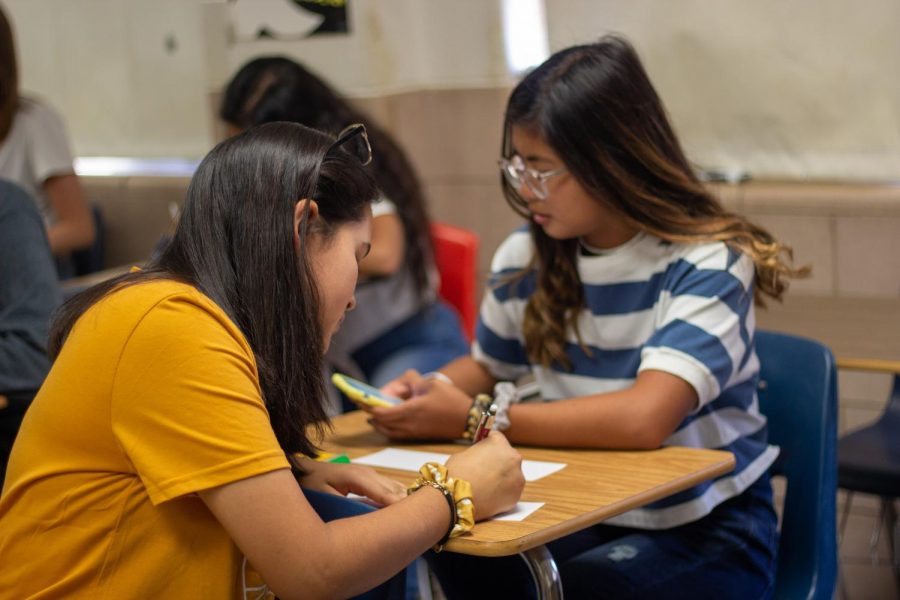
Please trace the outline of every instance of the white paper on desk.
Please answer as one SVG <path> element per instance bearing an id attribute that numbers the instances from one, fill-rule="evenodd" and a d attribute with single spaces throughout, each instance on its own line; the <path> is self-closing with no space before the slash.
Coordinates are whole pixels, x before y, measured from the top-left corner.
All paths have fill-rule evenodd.
<path id="1" fill-rule="evenodd" d="M 487 520 L 510 521 L 522 521 L 546 503 L 543 502 L 518 502 L 515 508 L 495 516 Z M 377 508 L 383 507 L 369 498 L 352 493 L 348 493 L 346 497 L 363 502 Z"/>
<path id="2" fill-rule="evenodd" d="M 422 465 L 427 462 L 436 462 L 442 464 L 449 458 L 448 454 L 406 450 L 394 448 L 386 448 L 372 454 L 352 459 L 352 463 L 417 472 Z"/>
<path id="3" fill-rule="evenodd" d="M 520 502 L 517 503 L 516 507 L 508 511 L 495 516 L 488 520 L 507 521 L 522 521 L 532 514 L 535 511 L 544 505 L 544 502 Z"/>
<path id="4" fill-rule="evenodd" d="M 565 463 L 548 462 L 544 461 L 524 460 L 522 464 L 522 470 L 526 481 L 530 482 L 535 481 L 559 471 L 566 467 Z"/>
<path id="5" fill-rule="evenodd" d="M 386 449 L 358 458 L 353 459 L 354 463 L 416 472 L 425 462 L 437 462 L 443 464 L 449 458 L 448 454 L 435 453 L 391 448 Z M 566 464 L 553 462 L 525 460 L 522 464 L 523 475 L 528 482 L 535 481 L 565 468 Z"/>

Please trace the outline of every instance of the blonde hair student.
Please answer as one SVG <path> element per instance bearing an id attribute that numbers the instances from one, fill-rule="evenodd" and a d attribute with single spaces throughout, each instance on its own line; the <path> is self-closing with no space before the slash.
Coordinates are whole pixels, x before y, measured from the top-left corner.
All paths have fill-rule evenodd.
<path id="1" fill-rule="evenodd" d="M 760 365 L 754 351 L 754 303 L 766 296 L 781 298 L 788 278 L 806 273 L 790 264 L 790 249 L 760 227 L 724 209 L 699 180 L 685 156 L 664 109 L 633 47 L 620 36 L 606 36 L 596 43 L 561 50 L 529 74 L 514 88 L 507 105 L 500 163 L 502 187 L 509 205 L 529 223 L 510 235 L 495 254 L 472 353 L 439 369 L 453 384 L 409 373 L 385 387 L 408 400 L 398 407 L 370 409 L 375 428 L 394 438 L 453 438 L 462 435 L 473 395 L 531 374 L 541 391 L 538 402 L 522 402 L 504 386 L 496 387 L 497 425 L 516 444 L 591 448 L 655 448 L 668 443 L 733 451 L 738 467 L 731 473 L 552 544 L 567 597 L 593 597 L 599 587 L 606 597 L 764 597 L 771 592 L 777 533 L 768 472 L 779 450 L 767 444 L 766 423 L 755 398 Z M 494 568 L 510 570 L 496 589 L 477 588 L 496 597 L 526 597 L 533 592 L 515 584 L 525 567 L 513 560 L 498 560 Z M 464 596 L 472 582 L 461 576 L 446 577 L 447 566 L 467 559 L 443 556 L 435 565 L 449 596 Z"/>
<path id="2" fill-rule="evenodd" d="M 355 125 L 335 138 L 296 124 L 276 123 L 253 128 L 218 145 L 202 162 L 193 178 L 175 235 L 160 257 L 143 270 L 121 276 L 72 298 L 63 306 L 51 332 L 52 369 L 26 415 L 13 449 L 0 503 L 0 588 L 17 597 L 61 597 L 231 598 L 249 592 L 260 598 L 270 591 L 281 598 L 347 597 L 367 591 L 390 579 L 426 549 L 515 504 L 524 486 L 519 457 L 500 433 L 451 457 L 445 465 L 429 464 L 408 496 L 405 486 L 362 466 L 317 462 L 314 431 L 326 426 L 321 361 L 346 311 L 353 308 L 358 265 L 371 245 L 371 202 L 378 190 L 362 165 L 369 158 L 347 151 L 367 149 L 364 126 Z M 352 491 L 386 507 L 371 511 L 340 496 Z M 325 523 L 316 512 L 354 514 Z M 261 576 L 265 585 L 253 584 L 250 574 Z M 389 593 L 395 581 L 376 591 Z"/>

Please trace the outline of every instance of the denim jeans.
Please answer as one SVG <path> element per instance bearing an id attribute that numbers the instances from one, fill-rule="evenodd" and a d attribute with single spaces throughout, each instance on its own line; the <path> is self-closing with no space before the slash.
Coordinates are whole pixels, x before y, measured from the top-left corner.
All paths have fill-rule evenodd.
<path id="1" fill-rule="evenodd" d="M 376 510 L 370 506 L 361 502 L 335 495 L 312 490 L 304 489 L 304 494 L 311 505 L 325 522 L 363 514 Z M 406 588 L 407 573 L 405 569 L 376 588 L 355 597 L 360 600 L 403 600 L 406 595 Z"/>
<path id="2" fill-rule="evenodd" d="M 6 392 L 8 406 L 0 409 L 0 489 L 2 489 L 12 447 L 27 409 L 37 392 L 31 391 Z"/>
<path id="3" fill-rule="evenodd" d="M 721 504 L 701 520 L 665 530 L 643 530 L 597 525 L 547 545 L 559 568 L 566 598 L 665 599 L 709 598 L 750 599 L 770 598 L 773 592 L 777 541 L 777 519 L 772 504 L 772 493 L 767 474 L 742 494 Z M 448 598 L 528 599 L 536 597 L 533 579 L 520 557 L 480 558 L 444 552 L 438 555 L 429 554 L 429 561 Z"/>
<path id="4" fill-rule="evenodd" d="M 469 345 L 465 338 L 458 314 L 445 302 L 438 300 L 358 350 L 351 355 L 363 372 L 369 384 L 379 387 L 401 375 L 408 369 L 414 369 L 422 373 L 432 371 L 469 352 Z"/>

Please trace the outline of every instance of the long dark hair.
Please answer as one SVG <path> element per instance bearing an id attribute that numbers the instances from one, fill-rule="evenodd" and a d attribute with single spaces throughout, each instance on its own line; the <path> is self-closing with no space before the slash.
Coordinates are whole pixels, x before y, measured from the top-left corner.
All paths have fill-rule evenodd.
<path id="1" fill-rule="evenodd" d="M 182 213 L 173 238 L 162 254 L 142 271 L 123 275 L 78 294 L 62 306 L 50 333 L 50 353 L 55 358 L 76 320 L 94 303 L 120 287 L 166 277 L 192 284 L 215 302 L 242 331 L 254 352 L 264 399 L 278 440 L 291 461 L 293 453 L 313 454 L 316 448 L 307 436 L 307 426 L 315 424 L 321 433 L 327 418 L 323 405 L 325 390 L 321 367 L 324 350 L 319 312 L 319 294 L 307 253 L 308 219 L 302 219 L 299 252 L 294 247 L 293 213 L 299 199 L 315 199 L 320 211 L 314 233 L 328 239 L 340 224 L 364 220 L 368 203 L 378 195 L 375 183 L 356 159 L 339 147 L 330 136 L 296 124 L 274 123 L 254 128 L 217 145 L 201 163 L 191 181 Z"/>
<path id="2" fill-rule="evenodd" d="M 220 116 L 224 121 L 242 129 L 271 121 L 291 121 L 334 134 L 353 122 L 365 123 L 374 152 L 372 168 L 375 179 L 386 198 L 395 204 L 403 227 L 406 244 L 406 263 L 411 270 L 420 298 L 424 299 L 429 290 L 429 270 L 433 260 L 433 250 L 429 232 L 427 210 L 420 183 L 406 155 L 393 139 L 367 116 L 343 99 L 320 78 L 293 60 L 282 57 L 262 57 L 250 61 L 238 71 L 226 88 L 220 109 Z"/>
<path id="3" fill-rule="evenodd" d="M 14 37 L 11 25 L 5 13 L 0 6 L 0 141 L 5 140 L 11 128 L 18 106 L 19 99 L 18 94 L 18 68 Z"/>
<path id="4" fill-rule="evenodd" d="M 596 43 L 560 50 L 528 75 L 514 88 L 507 105 L 502 152 L 507 158 L 512 152 L 511 129 L 514 125 L 535 132 L 556 152 L 574 178 L 597 200 L 620 215 L 631 226 L 672 242 L 721 241 L 750 256 L 756 267 L 756 300 L 761 303 L 763 294 L 780 300 L 788 277 L 805 275 L 809 269 L 791 267 L 791 250 L 764 229 L 724 209 L 699 180 L 682 149 L 661 102 L 632 46 L 620 36 L 606 35 Z M 536 271 L 537 289 L 527 303 L 524 325 L 527 353 L 533 359 L 547 366 L 555 361 L 568 365 L 564 350 L 567 329 L 578 334 L 577 316 L 585 301 L 576 266 L 578 240 L 553 240 L 534 222 L 529 225 L 537 250 L 526 272 Z M 514 210 L 527 217 L 527 205 L 515 188 L 501 178 L 505 197 Z"/>

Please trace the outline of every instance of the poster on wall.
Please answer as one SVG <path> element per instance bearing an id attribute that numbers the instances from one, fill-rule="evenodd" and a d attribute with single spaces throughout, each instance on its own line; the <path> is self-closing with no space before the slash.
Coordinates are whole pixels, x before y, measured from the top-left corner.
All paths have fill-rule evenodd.
<path id="1" fill-rule="evenodd" d="M 229 4 L 231 20 L 237 41 L 253 41 L 263 39 L 286 41 L 292 41 L 320 35 L 347 34 L 349 30 L 347 11 L 349 0 L 231 0 Z"/>

